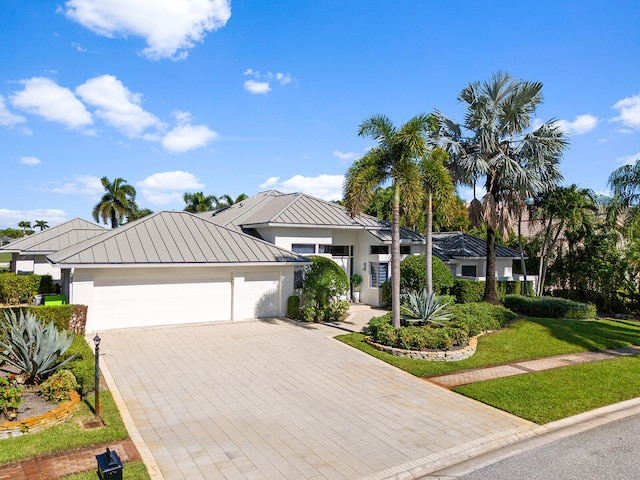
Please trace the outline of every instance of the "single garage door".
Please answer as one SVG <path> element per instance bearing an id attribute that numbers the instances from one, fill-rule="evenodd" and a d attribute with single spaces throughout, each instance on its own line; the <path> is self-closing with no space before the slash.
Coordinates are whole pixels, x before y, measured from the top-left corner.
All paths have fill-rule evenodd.
<path id="1" fill-rule="evenodd" d="M 255 273 L 247 272 L 245 275 L 245 290 L 243 293 L 243 302 L 251 311 L 244 312 L 244 316 L 248 318 L 266 318 L 279 316 L 280 312 L 279 303 L 280 305 L 279 280 L 278 273 L 272 272 L 265 272 Z"/>
<path id="2" fill-rule="evenodd" d="M 123 271 L 101 271 L 94 276 L 93 298 L 90 315 L 93 331 L 117 328 L 164 325 L 231 320 L 231 274 L 215 273 L 208 269 L 200 269 L 158 268 Z"/>

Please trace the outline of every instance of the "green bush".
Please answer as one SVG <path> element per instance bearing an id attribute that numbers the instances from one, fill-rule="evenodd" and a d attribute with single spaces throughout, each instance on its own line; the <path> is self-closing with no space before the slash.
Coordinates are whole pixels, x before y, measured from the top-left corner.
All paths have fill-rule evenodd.
<path id="1" fill-rule="evenodd" d="M 485 331 L 496 330 L 503 327 L 510 321 L 516 318 L 516 314 L 506 308 L 489 304 L 484 302 L 471 303 L 451 305 L 447 308 L 454 315 L 449 324 L 452 326 L 464 329 L 468 332 L 469 336 L 475 336 Z"/>
<path id="2" fill-rule="evenodd" d="M 400 263 L 400 287 L 402 292 L 414 291 L 419 292 L 423 291 L 426 287 L 425 255 L 414 255 L 406 258 Z M 432 257 L 432 276 L 434 292 L 438 294 L 448 293 L 449 289 L 453 284 L 453 278 L 447 266 L 437 257 Z"/>
<path id="3" fill-rule="evenodd" d="M 498 297 L 503 300 L 506 295 L 526 295 L 525 283 L 522 281 L 507 281 L 501 280 L 497 282 L 497 289 Z M 533 293 L 533 282 L 528 280 L 529 287 L 529 291 Z"/>
<path id="4" fill-rule="evenodd" d="M 40 291 L 41 276 L 33 274 L 23 275 L 18 275 L 12 272 L 0 273 L 0 303 L 11 305 L 27 304 L 32 302 L 35 296 Z"/>
<path id="5" fill-rule="evenodd" d="M 596 317 L 597 313 L 595 305 L 581 303 L 566 299 L 549 297 L 526 297 L 518 295 L 507 295 L 504 302 L 506 307 L 520 314 L 536 317 L 551 318 L 576 319 L 591 319 Z"/>
<path id="6" fill-rule="evenodd" d="M 434 328 L 426 326 L 404 326 L 396 329 L 388 323 L 381 323 L 375 328 L 376 336 L 371 335 L 371 338 L 376 342 L 387 346 L 409 350 L 448 350 L 455 346 L 465 346 L 468 342 L 468 334 L 464 329 L 449 327 Z"/>
<path id="7" fill-rule="evenodd" d="M 318 322 L 325 321 L 339 320 L 345 311 L 341 298 L 346 295 L 349 285 L 346 274 L 339 265 L 328 258 L 317 256 L 308 257 L 313 263 L 305 268 L 304 277 L 304 284 L 302 292 L 302 315 L 305 320 Z"/>
<path id="8" fill-rule="evenodd" d="M 65 369 L 61 369 L 48 377 L 45 381 L 40 384 L 39 389 L 42 395 L 50 401 L 57 403 L 69 400 L 69 392 L 78 390 L 79 386 L 74 374 L 69 370 Z"/>
<path id="9" fill-rule="evenodd" d="M 55 287 L 52 277 L 49 275 L 42 275 L 40 281 L 38 292 L 39 294 L 43 294 L 54 293 Z"/>
<path id="10" fill-rule="evenodd" d="M 291 319 L 298 319 L 300 314 L 300 298 L 296 295 L 288 297 L 287 303 L 287 317 Z"/>
<path id="11" fill-rule="evenodd" d="M 60 358 L 63 360 L 73 357 L 65 366 L 65 369 L 70 370 L 74 375 L 79 385 L 78 391 L 83 397 L 95 389 L 95 356 L 93 351 L 84 338 L 76 334 L 71 345 L 65 354 Z"/>
<path id="12" fill-rule="evenodd" d="M 381 306 L 386 309 L 392 309 L 392 290 L 390 281 L 386 281 L 381 284 L 380 290 L 381 288 Z"/>
<path id="13" fill-rule="evenodd" d="M 455 279 L 450 291 L 450 293 L 456 297 L 456 303 L 467 303 L 480 302 L 484 299 L 485 281 L 476 281 L 464 279 Z"/>
<path id="14" fill-rule="evenodd" d="M 76 334 L 84 335 L 85 329 L 86 315 L 87 307 L 82 305 L 67 305 L 40 306 L 8 307 L 0 310 L 0 318 L 4 318 L 3 311 L 12 311 L 17 315 L 21 308 L 25 313 L 30 311 L 44 326 L 52 321 L 58 330 L 69 330 Z"/>

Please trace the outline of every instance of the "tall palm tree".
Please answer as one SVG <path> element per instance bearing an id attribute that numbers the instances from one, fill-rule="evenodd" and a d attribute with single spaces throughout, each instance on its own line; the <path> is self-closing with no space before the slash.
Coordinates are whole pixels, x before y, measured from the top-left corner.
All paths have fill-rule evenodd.
<path id="1" fill-rule="evenodd" d="M 428 116 L 424 115 L 415 116 L 398 129 L 392 123 L 389 118 L 383 115 L 374 115 L 364 120 L 358 131 L 359 136 L 372 138 L 378 143 L 363 156 L 355 161 L 347 171 L 343 188 L 345 206 L 353 217 L 362 213 L 378 186 L 390 182 L 393 194 L 392 213 L 392 237 L 391 260 L 392 295 L 392 323 L 395 328 L 400 327 L 400 240 L 399 225 L 401 198 L 404 205 L 416 205 L 421 201 L 422 190 L 417 159 L 425 156 L 427 148 L 425 138 L 429 128 Z"/>
<path id="2" fill-rule="evenodd" d="M 433 243 L 433 227 L 434 201 L 440 214 L 446 217 L 448 211 L 453 205 L 455 190 L 454 184 L 450 173 L 444 164 L 448 160 L 448 156 L 446 152 L 440 148 L 434 148 L 429 154 L 420 164 L 421 177 L 426 195 L 426 221 L 425 236 L 426 240 L 425 259 L 425 267 L 426 289 L 428 294 L 433 293 L 432 259 Z"/>
<path id="3" fill-rule="evenodd" d="M 217 208 L 221 208 L 228 207 L 235 204 L 241 202 L 249 197 L 243 193 L 234 199 L 234 198 L 227 194 L 221 195 L 218 199 L 218 204 Z"/>
<path id="4" fill-rule="evenodd" d="M 42 231 L 45 229 L 49 228 L 48 222 L 45 220 L 36 220 L 34 226 L 37 227 Z"/>
<path id="5" fill-rule="evenodd" d="M 27 221 L 21 221 L 17 224 L 23 231 L 23 235 L 27 235 L 27 230 L 32 228 L 31 222 Z"/>
<path id="6" fill-rule="evenodd" d="M 197 192 L 193 193 L 184 193 L 183 198 L 186 205 L 183 211 L 194 213 L 210 211 L 218 207 L 219 201 L 217 197 L 213 195 L 209 195 L 205 196 L 203 192 Z"/>
<path id="7" fill-rule="evenodd" d="M 129 214 L 137 210 L 137 206 L 135 202 L 136 191 L 134 187 L 126 183 L 127 181 L 121 178 L 116 178 L 111 183 L 106 176 L 101 178 L 101 183 L 105 190 L 105 192 L 98 203 L 93 208 L 92 215 L 95 221 L 102 219 L 104 224 L 110 223 L 112 228 L 116 228 L 127 218 Z"/>
<path id="8" fill-rule="evenodd" d="M 542 101 L 542 83 L 515 80 L 509 74 L 498 72 L 487 83 L 473 82 L 463 89 L 458 98 L 468 109 L 462 125 L 448 119 L 438 111 L 434 114 L 439 122 L 440 145 L 448 151 L 458 182 L 475 186 L 476 182 L 484 180 L 486 194 L 483 199 L 480 219 L 486 227 L 487 241 L 486 279 L 484 300 L 490 303 L 498 304 L 496 284 L 496 229 L 508 220 L 508 210 L 503 206 L 507 195 L 520 192 L 525 184 L 533 191 L 541 190 L 543 184 L 550 184 L 561 178 L 558 168 L 559 161 L 568 142 L 564 133 L 555 120 L 547 122 L 529 133 L 536 108 Z M 477 208 L 481 204 L 476 200 L 471 206 Z"/>
<path id="9" fill-rule="evenodd" d="M 611 189 L 613 194 L 613 198 L 608 207 L 607 212 L 607 216 L 611 225 L 616 225 L 621 218 L 628 237 L 636 238 L 640 219 L 640 177 L 640 158 L 634 164 L 630 165 L 623 165 L 612 172 L 608 179 L 608 185 Z"/>

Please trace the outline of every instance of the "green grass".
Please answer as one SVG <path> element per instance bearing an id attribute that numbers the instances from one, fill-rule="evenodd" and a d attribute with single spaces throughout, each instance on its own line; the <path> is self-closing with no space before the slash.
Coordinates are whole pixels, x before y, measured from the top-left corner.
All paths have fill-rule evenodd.
<path id="1" fill-rule="evenodd" d="M 102 415 L 105 426 L 98 428 L 86 430 L 81 427 L 80 423 L 83 418 L 93 417 L 93 396 L 88 397 L 86 402 L 82 402 L 80 409 L 67 422 L 36 433 L 29 433 L 13 439 L 0 440 L 0 465 L 52 453 L 64 451 L 128 438 L 128 433 L 123 423 L 117 408 L 110 393 L 106 391 L 101 391 L 100 398 L 102 409 Z"/>
<path id="2" fill-rule="evenodd" d="M 621 322 L 608 320 L 580 321 L 532 318 L 517 320 L 505 329 L 479 337 L 477 352 L 470 359 L 454 362 L 440 362 L 408 359 L 394 356 L 377 350 L 364 342 L 364 335 L 357 333 L 337 336 L 336 338 L 369 354 L 419 377 L 426 377 L 463 370 L 507 363 L 523 360 L 584 351 L 594 351 L 631 345 L 640 345 L 640 325 L 629 322 Z"/>
<path id="3" fill-rule="evenodd" d="M 539 424 L 543 424 L 597 408 L 640 396 L 640 355 L 607 360 L 487 381 L 452 388 L 457 392 Z"/>
<path id="4" fill-rule="evenodd" d="M 151 479 L 143 462 L 131 462 L 124 464 L 122 472 L 123 478 L 129 480 L 146 480 Z M 98 478 L 97 473 L 97 466 L 95 470 L 94 470 L 70 476 L 64 477 L 64 480 L 95 480 Z"/>
<path id="5" fill-rule="evenodd" d="M 12 258 L 12 253 L 2 252 L 0 254 L 0 263 L 6 263 L 10 262 Z"/>

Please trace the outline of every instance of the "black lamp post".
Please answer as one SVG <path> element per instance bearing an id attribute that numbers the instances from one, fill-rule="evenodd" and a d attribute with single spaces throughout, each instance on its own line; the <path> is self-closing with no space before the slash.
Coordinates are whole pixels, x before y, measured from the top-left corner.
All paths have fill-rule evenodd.
<path id="1" fill-rule="evenodd" d="M 100 417 L 101 411 L 99 396 L 99 379 L 100 375 L 99 368 L 99 347 L 101 339 L 97 333 L 93 339 L 95 347 L 95 413 L 96 417 Z"/>

